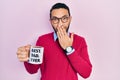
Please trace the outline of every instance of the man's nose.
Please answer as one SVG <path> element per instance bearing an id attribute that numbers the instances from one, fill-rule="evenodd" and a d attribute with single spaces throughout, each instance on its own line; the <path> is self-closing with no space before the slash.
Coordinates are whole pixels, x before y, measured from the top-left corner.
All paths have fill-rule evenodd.
<path id="1" fill-rule="evenodd" d="M 58 22 L 58 27 L 61 27 L 63 24 L 60 18 Z"/>

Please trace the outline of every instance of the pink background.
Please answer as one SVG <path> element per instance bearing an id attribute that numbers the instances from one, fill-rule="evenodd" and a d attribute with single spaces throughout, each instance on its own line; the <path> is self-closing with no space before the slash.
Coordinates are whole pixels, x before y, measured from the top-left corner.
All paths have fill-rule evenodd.
<path id="1" fill-rule="evenodd" d="M 119 78 L 120 72 L 120 31 L 120 0 L 41 0 L 43 1 L 37 0 L 1 0 L 0 3 L 0 80 L 39 80 L 40 71 L 36 74 L 32 75 L 28 74 L 25 69 L 22 62 L 19 62 L 16 56 L 16 52 L 18 47 L 23 45 L 30 44 L 34 45 L 39 35 L 53 31 L 49 22 L 49 10 L 54 3 L 59 2 L 63 2 L 67 4 L 70 8 L 72 16 L 72 22 L 70 27 L 70 31 L 78 34 L 85 37 L 86 40 L 89 47 L 88 46 L 90 58 L 93 65 L 93 70 L 91 76 L 86 80 L 120 80 L 120 76 Z M 79 80 L 84 80 L 84 79 L 79 76 Z"/>

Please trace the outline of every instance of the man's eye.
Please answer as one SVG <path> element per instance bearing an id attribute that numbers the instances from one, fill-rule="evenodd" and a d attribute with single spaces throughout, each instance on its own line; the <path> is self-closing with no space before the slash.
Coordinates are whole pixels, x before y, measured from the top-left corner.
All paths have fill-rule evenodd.
<path id="1" fill-rule="evenodd" d="M 64 17 L 61 19 L 65 20 L 69 18 L 68 17 Z"/>
<path id="2" fill-rule="evenodd" d="M 52 19 L 55 20 L 57 20 L 57 18 Z"/>
<path id="3" fill-rule="evenodd" d="M 63 19 L 66 19 L 66 17 L 63 17 Z"/>
<path id="4" fill-rule="evenodd" d="M 52 18 L 52 20 L 57 20 L 57 18 Z"/>

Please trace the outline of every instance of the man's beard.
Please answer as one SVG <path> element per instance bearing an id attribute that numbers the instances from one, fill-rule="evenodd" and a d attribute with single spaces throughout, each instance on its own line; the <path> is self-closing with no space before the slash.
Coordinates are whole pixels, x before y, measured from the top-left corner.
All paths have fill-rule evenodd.
<path id="1" fill-rule="evenodd" d="M 57 30 L 52 26 L 54 30 L 55 33 L 57 33 Z M 67 34 L 69 29 L 69 24 L 68 27 L 66 30 Z"/>

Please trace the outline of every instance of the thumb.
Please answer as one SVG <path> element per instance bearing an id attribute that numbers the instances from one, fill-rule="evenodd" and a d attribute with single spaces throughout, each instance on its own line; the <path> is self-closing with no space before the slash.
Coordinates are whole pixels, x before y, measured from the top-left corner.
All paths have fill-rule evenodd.
<path id="1" fill-rule="evenodd" d="M 26 50 L 29 51 L 31 46 L 30 44 L 29 44 L 25 46 Z"/>

